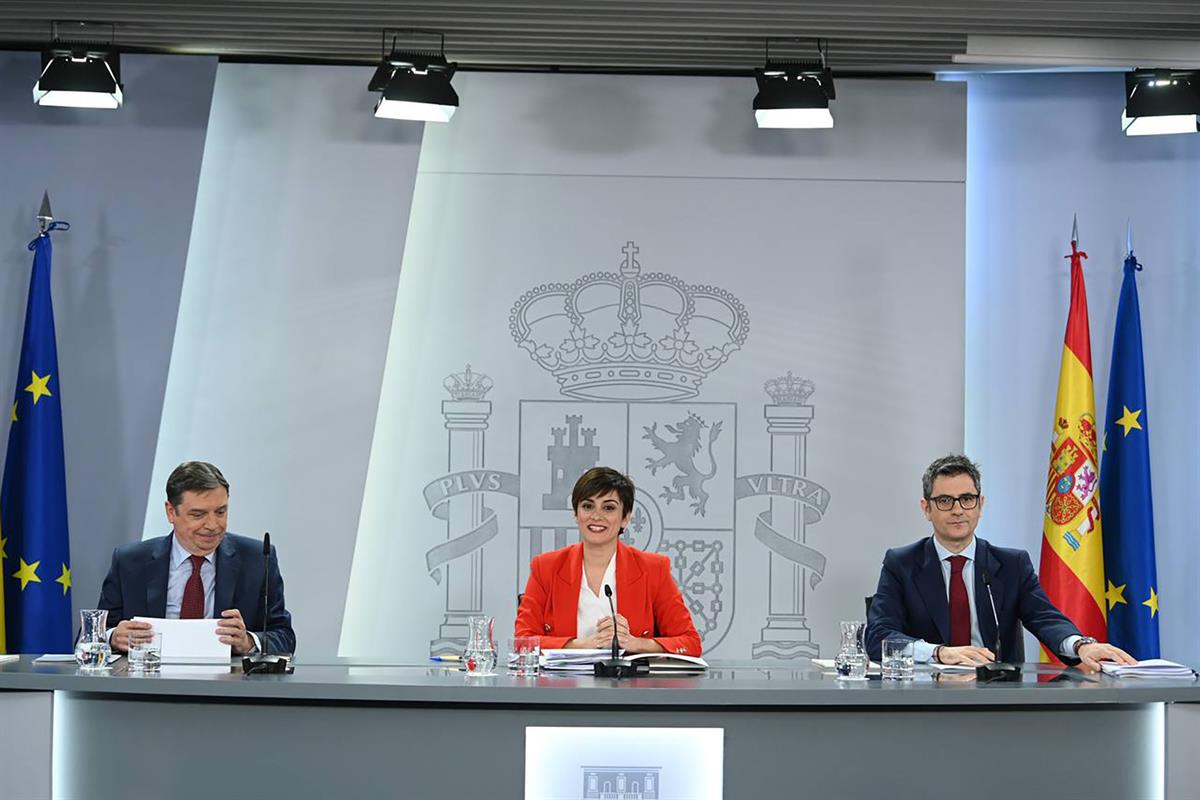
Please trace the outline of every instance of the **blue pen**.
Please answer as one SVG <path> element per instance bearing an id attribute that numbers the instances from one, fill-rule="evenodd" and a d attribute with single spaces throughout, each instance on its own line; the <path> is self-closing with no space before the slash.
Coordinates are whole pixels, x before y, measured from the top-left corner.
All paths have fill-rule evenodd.
<path id="1" fill-rule="evenodd" d="M 462 657 L 458 655 L 446 655 L 442 656 L 431 656 L 429 660 L 436 662 L 458 662 L 462 660 Z"/>

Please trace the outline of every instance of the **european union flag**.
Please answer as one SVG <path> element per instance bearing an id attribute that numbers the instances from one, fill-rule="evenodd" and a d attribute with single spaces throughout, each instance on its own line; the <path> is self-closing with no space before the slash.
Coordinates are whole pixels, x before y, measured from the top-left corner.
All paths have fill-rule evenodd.
<path id="1" fill-rule="evenodd" d="M 1100 474 L 1108 633 L 1109 641 L 1138 659 L 1159 658 L 1159 625 L 1146 396 L 1136 272 L 1141 269 L 1131 249 L 1124 263 L 1124 275 L 1117 311 L 1109 383 L 1104 451 Z"/>
<path id="2" fill-rule="evenodd" d="M 0 545 L 5 611 L 6 653 L 68 653 L 73 650 L 71 585 L 61 399 L 54 323 L 51 299 L 51 240 L 48 231 L 64 224 L 55 223 L 30 244 L 34 257 L 15 395 L 12 406 L 7 456 L 0 493 Z"/>

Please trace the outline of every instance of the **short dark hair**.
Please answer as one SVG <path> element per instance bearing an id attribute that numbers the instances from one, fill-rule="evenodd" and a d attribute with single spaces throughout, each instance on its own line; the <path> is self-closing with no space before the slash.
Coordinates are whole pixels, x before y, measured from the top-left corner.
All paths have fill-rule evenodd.
<path id="1" fill-rule="evenodd" d="M 965 474 L 971 477 L 975 486 L 976 493 L 981 493 L 981 475 L 979 467 L 967 457 L 961 454 L 949 454 L 938 459 L 931 463 L 924 473 L 922 480 L 922 487 L 923 497 L 927 500 L 931 499 L 933 482 L 939 477 L 950 477 Z"/>
<path id="2" fill-rule="evenodd" d="M 595 467 L 585 472 L 577 481 L 572 491 L 571 499 L 573 511 L 577 512 L 580 505 L 584 500 L 615 491 L 621 504 L 622 516 L 629 514 L 633 508 L 635 488 L 633 482 L 626 476 L 614 469 L 607 467 Z"/>
<path id="3" fill-rule="evenodd" d="M 211 463 L 199 461 L 190 461 L 179 464 L 172 472 L 166 481 L 166 493 L 168 502 L 175 507 L 179 506 L 185 491 L 202 492 L 222 488 L 229 492 L 229 484 L 219 469 Z"/>

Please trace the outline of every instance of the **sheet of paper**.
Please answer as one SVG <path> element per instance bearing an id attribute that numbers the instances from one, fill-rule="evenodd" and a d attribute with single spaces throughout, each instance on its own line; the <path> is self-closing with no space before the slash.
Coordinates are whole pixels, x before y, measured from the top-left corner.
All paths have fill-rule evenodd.
<path id="1" fill-rule="evenodd" d="M 218 619 L 190 619 L 184 620 L 141 617 L 133 617 L 134 621 L 150 623 L 155 631 L 162 634 L 162 664 L 228 664 L 231 657 L 231 649 L 229 645 L 222 644 L 217 637 L 216 630 Z"/>
<path id="2" fill-rule="evenodd" d="M 974 673 L 976 669 L 974 665 L 930 663 L 930 666 L 933 671 L 947 673 Z"/>

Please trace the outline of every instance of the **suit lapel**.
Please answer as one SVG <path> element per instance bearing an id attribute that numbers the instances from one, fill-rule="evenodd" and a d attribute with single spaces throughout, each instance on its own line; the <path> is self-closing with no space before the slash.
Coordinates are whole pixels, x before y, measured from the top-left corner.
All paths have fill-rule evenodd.
<path id="1" fill-rule="evenodd" d="M 239 581 L 241 570 L 241 559 L 234 545 L 226 537 L 218 548 L 216 566 L 216 583 L 214 595 L 214 617 L 219 617 L 222 611 L 235 607 L 233 601 L 235 589 Z M 246 611 L 252 611 L 252 607 Z"/>
<path id="2" fill-rule="evenodd" d="M 170 554 L 172 550 L 173 532 L 159 540 L 154 546 L 150 555 L 146 572 L 147 576 L 146 591 L 146 616 L 164 618 L 166 613 L 166 594 L 171 564 Z"/>
<path id="3" fill-rule="evenodd" d="M 1003 589 L 997 574 L 1000 568 L 1000 564 L 991 553 L 990 548 L 985 540 L 976 538 L 976 563 L 974 583 L 976 614 L 983 646 L 994 649 L 997 639 L 997 628 L 987 587 L 983 579 L 983 572 L 987 572 L 991 580 L 991 586 L 997 617 L 1003 605 Z"/>
<path id="4" fill-rule="evenodd" d="M 577 610 L 582 580 L 582 544 L 577 544 L 572 546 L 556 573 L 552 592 L 553 614 L 555 634 L 573 638 L 578 634 L 577 625 Z"/>
<path id="5" fill-rule="evenodd" d="M 949 613 L 946 584 L 932 538 L 928 538 L 922 552 L 922 557 L 915 576 L 915 583 L 922 598 L 943 642 L 949 642 Z"/>
<path id="6" fill-rule="evenodd" d="M 646 579 L 640 561 L 633 555 L 629 546 L 619 542 L 616 557 L 617 611 L 628 620 L 640 619 L 642 610 L 646 607 Z M 630 625 L 635 625 L 631 620 Z"/>

